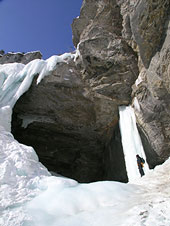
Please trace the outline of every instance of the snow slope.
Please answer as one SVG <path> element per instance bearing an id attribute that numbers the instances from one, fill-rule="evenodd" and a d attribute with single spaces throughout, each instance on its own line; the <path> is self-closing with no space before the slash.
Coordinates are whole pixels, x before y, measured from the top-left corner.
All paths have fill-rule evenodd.
<path id="1" fill-rule="evenodd" d="M 0 225 L 3 226 L 82 226 L 139 226 L 143 225 L 148 226 L 161 226 L 170 225 L 170 215 L 169 211 L 170 207 L 170 160 L 167 160 L 162 166 L 158 166 L 155 170 L 151 170 L 146 176 L 136 180 L 134 184 L 125 184 L 117 182 L 111 182 L 107 181 L 85 184 L 80 184 L 74 180 L 67 178 L 51 176 L 38 160 L 37 156 L 32 148 L 18 143 L 9 132 L 0 127 L 0 219 Z"/>
<path id="2" fill-rule="evenodd" d="M 168 160 L 161 166 L 156 167 L 155 169 L 148 172 L 146 176 L 133 180 L 133 183 L 123 184 L 124 183 L 106 181 L 86 184 L 80 184 L 74 180 L 62 177 L 52 177 L 45 167 L 40 163 L 36 154 L 32 147 L 25 146 L 19 143 L 15 140 L 10 132 L 10 119 L 13 105 L 17 99 L 28 89 L 32 79 L 36 73 L 39 73 L 37 83 L 55 67 L 58 61 L 63 60 L 53 56 L 50 60 L 44 61 L 38 60 L 31 62 L 26 66 L 19 64 L 11 64 L 0 66 L 0 226 L 133 226 L 166 226 L 170 225 L 170 160 Z"/>
<path id="3" fill-rule="evenodd" d="M 143 225 L 152 226 L 170 225 L 170 216 L 169 212 L 170 206 L 170 190 L 169 188 L 170 176 L 165 176 L 165 172 L 170 169 L 170 161 L 168 160 L 162 167 L 158 167 L 155 171 L 150 172 L 148 176 L 136 181 L 136 185 L 128 184 L 123 184 L 116 182 L 100 182 L 88 184 L 74 184 L 69 186 L 65 186 L 60 191 L 57 178 L 49 178 L 47 183 L 49 188 L 38 197 L 31 202 L 29 207 L 33 212 L 36 226 L 40 225 L 43 226 L 49 225 L 54 226 L 133 226 L 131 225 L 139 226 Z"/>
<path id="4" fill-rule="evenodd" d="M 36 195 L 39 190 L 38 185 L 40 180 L 45 176 L 49 176 L 50 174 L 47 170 L 42 164 L 38 162 L 38 158 L 35 152 L 32 147 L 25 146 L 19 143 L 15 140 L 10 132 L 5 131 L 3 127 L 0 126 L 0 226 L 17 226 L 22 225 L 23 220 L 27 218 L 27 214 L 24 213 L 24 205 Z"/>

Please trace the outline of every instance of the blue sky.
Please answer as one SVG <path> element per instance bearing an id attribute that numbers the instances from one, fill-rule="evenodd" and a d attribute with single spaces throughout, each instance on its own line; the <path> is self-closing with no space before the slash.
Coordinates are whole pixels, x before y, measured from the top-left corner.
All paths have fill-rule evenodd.
<path id="1" fill-rule="evenodd" d="M 74 49 L 72 41 L 72 33 L 71 26 L 73 19 L 80 15 L 80 10 L 83 0 L 0 0 L 0 50 L 2 49 L 6 52 L 12 51 L 15 52 L 28 52 L 33 51 L 40 50 L 42 54 L 44 59 L 54 55 L 72 51 Z"/>

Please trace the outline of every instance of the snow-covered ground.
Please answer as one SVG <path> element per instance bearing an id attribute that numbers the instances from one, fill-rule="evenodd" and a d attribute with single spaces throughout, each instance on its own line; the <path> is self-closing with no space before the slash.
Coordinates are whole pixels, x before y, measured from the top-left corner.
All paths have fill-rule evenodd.
<path id="1" fill-rule="evenodd" d="M 158 226 L 170 225 L 170 160 L 167 160 L 162 166 L 158 166 L 155 170 L 151 170 L 147 175 L 137 180 L 132 184 L 125 184 L 117 182 L 111 182 L 107 181 L 85 184 L 80 184 L 74 180 L 61 177 L 57 177 L 51 176 L 38 160 L 37 156 L 32 148 L 18 143 L 9 132 L 6 132 L 1 126 L 0 131 L 0 221 L 0 226 L 92 226 Z"/>
<path id="2" fill-rule="evenodd" d="M 145 177 L 133 179 L 133 183 L 123 184 L 123 183 L 107 181 L 84 184 L 81 184 L 68 178 L 52 176 L 43 165 L 39 162 L 36 154 L 32 147 L 29 147 L 19 143 L 15 140 L 10 132 L 10 119 L 13 105 L 18 98 L 28 89 L 34 75 L 40 73 L 37 83 L 51 70 L 55 67 L 56 63 L 66 59 L 66 55 L 60 58 L 54 57 L 47 61 L 39 60 L 34 61 L 25 66 L 20 64 L 0 65 L 0 226 L 170 226 L 170 159 L 163 164 L 148 172 Z"/>
<path id="3" fill-rule="evenodd" d="M 0 226 L 16 226 L 23 225 L 22 222 L 25 221 L 27 214 L 24 213 L 24 208 L 25 204 L 39 193 L 38 185 L 40 180 L 45 176 L 51 175 L 47 170 L 42 164 L 38 162 L 38 158 L 33 148 L 23 145 L 19 143 L 15 140 L 10 132 L 5 131 L 3 127 L 0 126 Z"/>

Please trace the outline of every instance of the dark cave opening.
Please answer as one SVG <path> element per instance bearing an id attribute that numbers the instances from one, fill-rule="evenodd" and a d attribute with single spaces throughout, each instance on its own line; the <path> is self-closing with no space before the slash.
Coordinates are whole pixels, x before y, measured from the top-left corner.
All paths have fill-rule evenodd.
<path id="1" fill-rule="evenodd" d="M 118 181 L 123 182 L 127 182 L 127 176 L 122 147 L 121 142 L 120 133 L 118 123 L 114 131 L 110 142 L 105 142 L 105 143 L 98 138 L 97 139 L 95 134 L 91 131 L 76 131 L 60 130 L 56 129 L 56 125 L 48 123 L 32 122 L 25 128 L 23 126 L 23 119 L 14 107 L 12 122 L 12 132 L 14 136 L 19 142 L 33 147 L 38 155 L 40 161 L 48 170 L 61 175 L 67 177 L 74 179 L 80 182 L 91 182 L 107 180 Z"/>

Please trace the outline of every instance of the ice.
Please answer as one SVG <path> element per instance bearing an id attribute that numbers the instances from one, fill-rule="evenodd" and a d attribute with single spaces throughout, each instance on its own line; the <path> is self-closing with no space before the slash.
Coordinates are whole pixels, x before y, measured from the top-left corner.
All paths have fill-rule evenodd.
<path id="1" fill-rule="evenodd" d="M 45 177 L 50 175 L 46 168 L 39 162 L 36 154 L 32 147 L 25 146 L 17 142 L 13 137 L 11 133 L 7 132 L 4 128 L 0 126 L 0 200 L 0 226 L 18 226 L 25 217 L 25 219 L 29 218 L 27 214 L 24 213 L 24 205 L 36 195 L 40 189 L 38 189 L 38 185 L 41 178 Z"/>
<path id="2" fill-rule="evenodd" d="M 5 128 L 6 131 L 11 131 L 11 122 L 12 108 L 8 105 L 4 107 L 1 107 L 0 110 L 0 125 Z"/>
<path id="3" fill-rule="evenodd" d="M 35 75 L 38 74 L 37 84 L 57 66 L 57 63 L 64 62 L 75 56 L 71 54 L 65 54 L 61 56 L 54 56 L 45 61 L 43 60 L 35 60 L 26 65 L 20 64 L 10 64 L 0 65 L 0 226 L 133 226 L 151 226 L 170 225 L 170 217 L 169 213 L 170 205 L 170 158 L 161 166 L 149 171 L 146 175 L 141 178 L 139 176 L 135 157 L 137 153 L 144 157 L 144 155 L 138 135 L 136 125 L 134 113 L 131 107 L 121 107 L 120 111 L 122 139 L 124 146 L 128 148 L 125 153 L 126 164 L 131 183 L 126 184 L 108 181 L 81 184 L 74 180 L 60 176 L 52 176 L 40 162 L 33 148 L 19 143 L 14 138 L 10 132 L 12 108 L 19 97 L 28 90 Z M 34 116 L 26 120 L 24 127 L 31 121 L 29 120 L 34 120 Z M 132 169 L 128 167 L 132 164 Z M 132 147 L 130 141 L 133 143 Z"/>
<path id="4" fill-rule="evenodd" d="M 79 47 L 80 43 L 78 43 L 75 55 L 74 60 L 75 61 L 79 58 L 81 54 L 80 55 Z"/>
<path id="5" fill-rule="evenodd" d="M 47 75 L 49 74 L 47 73 L 54 69 L 55 65 L 58 63 L 63 62 L 67 62 L 67 60 L 71 58 L 71 59 L 75 57 L 75 54 L 69 53 L 64 53 L 63 55 L 59 56 L 53 56 L 46 60 L 46 65 L 41 72 L 37 80 L 37 84 L 39 84 L 43 78 Z"/>
<path id="6" fill-rule="evenodd" d="M 45 167 L 39 162 L 36 154 L 32 147 L 25 146 L 17 142 L 13 137 L 11 133 L 6 131 L 3 127 L 0 127 L 0 193 L 1 197 L 0 208 L 0 225 L 5 226 L 14 226 L 23 225 L 27 226 L 68 225 L 80 226 L 81 225 L 95 225 L 101 226 L 108 221 L 108 226 L 112 226 L 113 220 L 111 217 L 113 213 L 118 211 L 120 207 L 124 205 L 123 203 L 132 193 L 136 193 L 136 186 L 132 185 L 128 187 L 124 184 L 117 182 L 100 182 L 85 184 L 80 184 L 76 181 L 68 178 L 51 176 Z"/>
<path id="7" fill-rule="evenodd" d="M 170 222 L 169 207 L 170 209 L 170 193 L 169 189 L 170 181 L 170 159 L 162 166 L 158 167 L 154 170 L 149 171 L 147 175 L 135 181 L 136 184 L 125 184 L 117 182 L 111 182 L 107 181 L 84 184 L 80 184 L 73 180 L 59 177 L 47 177 L 41 180 L 41 187 L 44 189 L 40 195 L 27 204 L 27 209 L 32 217 L 32 225 L 37 226 L 86 226 L 129 226 L 133 225 L 137 226 L 146 225 L 154 225 L 158 226 L 163 225 L 168 226 Z"/>
<path id="8" fill-rule="evenodd" d="M 133 105 L 136 111 L 137 110 L 139 113 L 141 111 L 139 103 L 137 97 L 135 97 L 133 103 Z"/>
<path id="9" fill-rule="evenodd" d="M 66 62 L 70 59 L 75 57 L 75 54 L 67 53 L 64 54 L 60 56 L 53 56 L 46 60 L 36 59 L 32 61 L 26 65 L 24 65 L 20 63 L 12 63 L 0 65 L 0 121 L 0 125 L 4 126 L 8 131 L 10 131 L 10 127 L 9 123 L 11 120 L 11 115 L 9 114 L 11 111 L 16 102 L 20 97 L 22 95 L 28 90 L 31 85 L 35 75 L 38 75 L 37 81 L 37 85 L 39 84 L 44 77 L 49 75 L 51 71 L 55 69 L 57 63 Z M 8 112 L 8 117 L 7 122 L 6 119 L 3 123 L 4 112 L 5 110 L 1 108 L 3 108 L 7 107 L 7 105 L 10 110 Z M 7 124 L 6 126 L 5 123 L 6 120 Z"/>
<path id="10" fill-rule="evenodd" d="M 140 137 L 136 124 L 136 120 L 134 112 L 132 107 L 130 106 L 120 106 L 119 109 L 120 121 L 119 121 L 121 136 L 122 144 L 124 153 L 126 169 L 127 169 L 127 173 L 129 181 L 132 181 L 140 176 L 137 164 L 136 156 L 137 154 L 144 158 L 145 160 L 144 168 L 144 172 L 147 173 L 148 169 L 149 169 L 148 166 Z"/>
<path id="11" fill-rule="evenodd" d="M 123 201 L 125 201 L 132 192 L 132 190 L 135 194 L 135 186 L 131 186 L 127 187 L 125 184 L 117 182 L 108 182 L 110 181 L 92 183 L 86 184 L 78 184 L 76 181 L 64 178 L 49 177 L 44 179 L 43 183 L 49 186 L 41 195 L 37 197 L 28 204 L 28 208 L 34 220 L 34 224 L 44 226 L 50 222 L 50 225 L 72 225 L 76 226 L 85 225 L 94 225 L 99 226 L 104 224 L 97 220 L 99 217 L 101 222 L 108 221 L 107 226 L 113 225 L 113 220 L 111 220 L 110 212 L 106 212 L 110 210 L 115 211 L 114 209 Z"/>
<path id="12" fill-rule="evenodd" d="M 140 75 L 139 75 L 135 83 L 136 87 L 137 86 L 143 81 Z"/>

